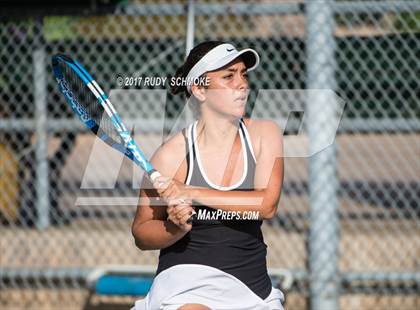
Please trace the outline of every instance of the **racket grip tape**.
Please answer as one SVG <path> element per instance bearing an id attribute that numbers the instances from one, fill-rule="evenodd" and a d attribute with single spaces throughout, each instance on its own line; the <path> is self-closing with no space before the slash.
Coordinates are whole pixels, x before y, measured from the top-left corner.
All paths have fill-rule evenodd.
<path id="1" fill-rule="evenodd" d="M 148 173 L 150 177 L 150 178 L 152 181 L 153 183 L 158 177 L 162 176 L 161 175 L 158 171 L 153 169 L 152 171 Z"/>

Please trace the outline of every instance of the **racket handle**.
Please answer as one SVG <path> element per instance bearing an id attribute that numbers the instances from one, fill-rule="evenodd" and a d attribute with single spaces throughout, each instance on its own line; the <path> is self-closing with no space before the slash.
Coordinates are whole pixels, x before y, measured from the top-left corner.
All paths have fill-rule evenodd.
<path id="1" fill-rule="evenodd" d="M 156 170 L 152 170 L 149 174 L 150 178 L 152 181 L 153 183 L 156 179 L 157 178 L 161 176 L 161 174 Z"/>

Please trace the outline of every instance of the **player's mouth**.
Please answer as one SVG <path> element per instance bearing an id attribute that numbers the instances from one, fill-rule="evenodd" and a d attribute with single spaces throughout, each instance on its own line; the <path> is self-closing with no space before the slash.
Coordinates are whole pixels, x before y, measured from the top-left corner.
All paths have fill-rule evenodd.
<path id="1" fill-rule="evenodd" d="M 241 96 L 237 98 L 236 97 L 235 101 L 244 102 L 247 100 L 247 96 Z"/>

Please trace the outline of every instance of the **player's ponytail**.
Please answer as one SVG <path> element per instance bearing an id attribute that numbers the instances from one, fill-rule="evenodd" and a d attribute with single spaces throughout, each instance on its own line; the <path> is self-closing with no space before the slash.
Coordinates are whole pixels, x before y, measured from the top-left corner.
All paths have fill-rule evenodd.
<path id="1" fill-rule="evenodd" d="M 184 92 L 189 96 L 186 86 L 177 83 L 173 83 L 171 86 L 171 93 L 174 95 Z M 185 64 L 182 65 L 182 66 L 177 69 L 173 77 L 175 80 L 179 78 L 185 78 L 186 75 L 185 70 Z"/>

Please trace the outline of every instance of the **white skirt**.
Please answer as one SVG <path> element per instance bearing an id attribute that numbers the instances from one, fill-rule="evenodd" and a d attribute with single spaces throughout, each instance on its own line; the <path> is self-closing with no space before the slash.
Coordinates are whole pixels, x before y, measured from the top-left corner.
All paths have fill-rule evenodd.
<path id="1" fill-rule="evenodd" d="M 136 301 L 134 307 L 130 310 L 155 310 L 159 309 L 168 310 L 177 309 L 186 304 L 201 304 L 212 309 L 253 310 L 283 310 L 284 295 L 280 290 L 273 287 L 269 296 L 263 300 L 237 278 L 214 267 L 196 264 L 182 264 L 174 266 L 163 271 L 155 277 L 151 289 L 144 299 Z"/>

